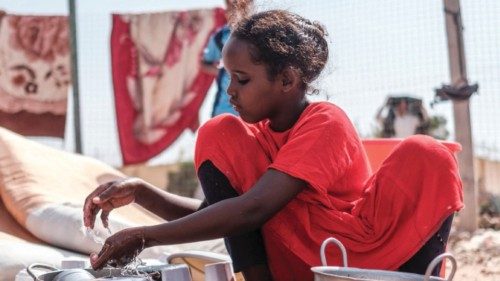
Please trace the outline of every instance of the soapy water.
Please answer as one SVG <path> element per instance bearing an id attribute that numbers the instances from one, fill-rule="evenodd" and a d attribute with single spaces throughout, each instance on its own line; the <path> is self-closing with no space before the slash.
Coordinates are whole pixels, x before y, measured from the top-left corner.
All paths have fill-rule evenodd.
<path id="1" fill-rule="evenodd" d="M 153 277 L 148 274 L 148 273 L 138 270 L 139 266 L 146 265 L 137 255 L 144 249 L 145 241 L 143 237 L 141 249 L 137 250 L 133 257 L 122 257 L 119 261 L 115 260 L 108 260 L 107 265 L 114 267 L 121 267 L 121 276 L 125 276 L 142 277 L 152 281 Z M 105 241 L 112 233 L 109 227 L 104 228 L 108 231 L 107 237 L 103 237 L 99 231 L 82 225 L 81 230 L 85 237 L 89 237 L 96 243 L 100 245 L 104 245 Z M 111 270 L 107 278 L 115 279 L 115 277 L 111 276 Z"/>
<path id="2" fill-rule="evenodd" d="M 141 248 L 137 250 L 131 258 L 129 257 L 125 257 L 120 261 L 123 266 L 121 270 L 121 275 L 126 276 L 130 276 L 128 275 L 134 276 L 145 277 L 149 279 L 147 280 L 152 280 L 149 275 L 145 272 L 140 271 L 138 270 L 139 266 L 144 265 L 145 265 L 145 261 L 144 263 L 138 256 L 140 252 L 144 249 L 145 245 L 145 240 L 143 237 Z"/>
<path id="3" fill-rule="evenodd" d="M 150 278 L 149 274 L 138 269 L 140 265 L 145 265 L 145 264 L 141 259 L 136 256 L 134 258 L 121 269 L 121 275 L 124 276 L 134 276 Z"/>
<path id="4" fill-rule="evenodd" d="M 92 229 L 83 225 L 82 225 L 80 229 L 82 233 L 83 233 L 85 237 L 89 237 L 96 243 L 102 245 L 104 245 L 104 243 L 107 238 L 108 237 L 112 235 L 112 233 L 109 227 L 104 228 L 108 231 L 108 233 L 105 238 L 98 230 Z"/>

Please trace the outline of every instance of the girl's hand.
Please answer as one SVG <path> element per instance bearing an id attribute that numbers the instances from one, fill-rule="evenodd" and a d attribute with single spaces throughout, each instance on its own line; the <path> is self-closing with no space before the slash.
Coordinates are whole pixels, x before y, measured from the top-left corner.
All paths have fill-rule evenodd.
<path id="1" fill-rule="evenodd" d="M 134 228 L 125 229 L 109 237 L 105 242 L 99 254 L 93 253 L 90 256 L 91 267 L 95 270 L 102 269 L 104 266 L 109 265 L 113 267 L 123 267 L 132 261 L 145 248 L 144 228 L 138 227 Z"/>
<path id="2" fill-rule="evenodd" d="M 85 200 L 83 211 L 83 218 L 85 227 L 94 228 L 95 220 L 98 213 L 101 209 L 101 219 L 105 227 L 108 227 L 108 221 L 109 213 L 114 209 L 134 202 L 136 192 L 144 183 L 143 181 L 137 178 L 128 178 L 109 182 L 97 187 Z"/>

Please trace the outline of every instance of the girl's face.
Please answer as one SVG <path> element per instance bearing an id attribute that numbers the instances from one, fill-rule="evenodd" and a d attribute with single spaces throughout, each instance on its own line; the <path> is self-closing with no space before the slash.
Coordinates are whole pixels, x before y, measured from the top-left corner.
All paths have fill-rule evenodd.
<path id="1" fill-rule="evenodd" d="M 280 79 L 274 79 L 274 81 L 270 81 L 266 70 L 265 64 L 257 64 L 252 61 L 250 54 L 250 44 L 237 38 L 231 37 L 225 45 L 223 52 L 223 58 L 224 66 L 230 77 L 230 83 L 227 90 L 232 105 L 243 120 L 249 123 L 255 123 L 268 118 L 271 119 L 280 112 L 280 105 L 283 106 L 285 95 L 281 94 L 283 85 Z"/>

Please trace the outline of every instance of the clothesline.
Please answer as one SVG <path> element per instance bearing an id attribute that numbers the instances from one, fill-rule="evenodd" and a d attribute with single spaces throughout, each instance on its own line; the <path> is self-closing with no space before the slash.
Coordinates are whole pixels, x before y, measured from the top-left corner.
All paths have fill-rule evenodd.
<path id="1" fill-rule="evenodd" d="M 159 68 L 163 63 L 157 66 L 156 67 L 156 74 L 149 70 L 146 76 L 142 77 L 140 76 L 144 73 L 139 73 L 139 77 L 136 73 L 137 69 L 130 69 L 129 73 L 117 80 L 114 78 L 115 94 L 117 88 L 121 88 L 115 83 L 120 83 L 124 82 L 126 87 L 120 89 L 124 90 L 119 96 L 115 96 L 117 110 L 117 119 L 119 124 L 125 124 L 130 127 L 133 123 L 134 128 L 127 129 L 124 134 L 124 129 L 119 127 L 120 137 L 120 142 L 122 145 L 122 154 L 124 158 L 124 162 L 129 163 L 140 161 L 145 161 L 164 149 L 178 137 L 180 133 L 187 127 L 195 128 L 197 123 L 196 119 L 197 113 L 193 114 L 198 110 L 211 82 L 212 77 L 203 78 L 201 76 L 193 80 L 196 77 L 186 76 L 190 72 L 183 72 L 184 67 L 176 70 L 173 68 L 180 67 L 174 64 L 186 65 L 190 67 L 198 65 L 199 60 L 196 60 L 197 54 L 201 54 L 201 51 L 209 35 L 219 26 L 223 23 L 223 14 L 221 10 L 213 10 L 214 19 L 211 24 L 206 25 L 202 24 L 199 25 L 195 28 L 205 28 L 201 35 L 200 39 L 194 39 L 193 35 L 197 34 L 201 30 L 193 30 L 188 34 L 193 34 L 188 38 L 175 38 L 173 42 L 168 42 L 168 32 L 164 34 L 163 44 L 166 42 L 174 47 L 160 52 L 167 54 L 166 58 L 172 58 L 177 56 L 179 58 L 169 61 L 165 61 L 165 65 L 172 68 L 172 69 L 169 75 L 164 75 L 166 70 Z M 170 116 L 161 117 L 162 120 L 153 120 L 158 116 L 151 115 L 151 110 L 145 110 L 144 112 L 150 115 L 136 117 L 135 121 L 129 122 L 124 122 L 120 121 L 123 116 L 131 116 L 131 114 L 123 113 L 123 101 L 130 98 L 130 96 L 136 95 L 125 84 L 129 81 L 136 79 L 145 79 L 147 85 L 149 80 L 156 79 L 156 83 L 163 82 L 158 80 L 160 78 L 158 75 L 166 77 L 171 80 L 165 85 L 157 85 L 163 93 L 159 93 L 155 94 L 173 96 L 171 100 L 166 100 L 167 104 L 163 103 L 152 103 L 158 107 L 152 110 L 159 112 L 163 111 L 169 114 L 174 114 Z M 71 43 L 69 48 L 71 51 L 71 72 L 74 78 L 72 81 L 73 85 L 73 119 L 74 123 L 76 148 L 77 152 L 82 152 L 81 144 L 80 123 L 79 112 L 80 108 L 79 103 L 80 98 L 78 80 L 78 73 L 77 48 L 72 46 L 78 46 L 76 38 L 76 22 L 75 20 L 78 16 L 75 9 L 74 1 L 69 1 L 70 11 L 70 17 L 60 16 L 56 18 L 65 21 L 69 18 L 70 28 L 70 32 L 62 32 L 67 35 L 69 33 L 71 39 Z M 143 149 L 145 154 L 139 157 L 132 157 L 136 160 L 128 160 L 127 155 L 131 154 L 126 149 L 127 143 L 131 143 L 131 139 L 133 139 L 137 137 L 139 141 L 135 141 L 136 145 L 134 146 L 146 146 L 155 142 L 155 150 L 148 147 Z M 141 17 L 154 16 L 164 17 L 167 18 L 173 15 L 180 21 L 189 21 L 189 15 L 184 12 L 169 12 L 165 13 L 157 13 L 146 15 L 137 15 L 137 19 Z M 133 52 L 140 51 L 136 54 L 139 61 L 138 68 L 143 69 L 145 68 L 141 66 L 141 58 L 145 55 L 143 63 L 147 65 L 150 63 L 150 54 L 145 54 L 143 45 L 129 49 Z M 149 136 L 144 137 L 140 130 L 144 131 L 144 128 L 140 129 L 141 123 L 154 127 L 155 134 L 148 133 Z M 164 133 L 159 133 L 158 126 L 163 127 L 159 129 L 164 130 L 169 129 L 176 132 L 162 139 L 162 144 L 158 143 L 159 140 Z M 170 34 L 175 34 L 177 28 L 182 28 L 183 24 L 178 25 L 180 22 L 173 21 L 175 22 L 166 23 L 166 25 L 174 26 Z M 134 107 L 138 104 L 136 100 L 136 104 L 131 104 L 129 101 L 128 110 L 134 112 L 141 112 L 140 108 Z M 142 33 L 153 26 L 157 29 L 158 22 L 149 22 L 142 28 L 146 28 Z M 178 86 L 172 87 L 176 81 L 187 85 L 192 88 L 181 89 Z M 191 50 L 191 54 L 187 55 L 185 48 L 187 40 L 189 46 L 195 46 L 196 49 Z M 197 10 L 192 13 L 196 13 L 195 17 L 191 20 L 200 20 L 200 13 L 203 13 L 203 10 Z M 150 50 L 146 52 L 153 50 L 154 54 L 156 50 L 167 47 L 158 45 L 156 46 L 150 46 Z M 181 91 L 183 98 L 177 100 L 175 91 Z M 140 95 L 144 94 L 143 91 L 150 91 L 151 89 L 146 85 L 146 88 L 140 88 Z M 186 116 L 186 114 L 191 115 L 188 119 L 192 121 L 188 121 L 184 118 L 179 118 L 179 114 Z M 16 15 L 15 17 L 23 19 L 30 18 L 36 18 L 32 16 L 22 16 Z M 53 19 L 53 16 L 40 16 L 39 18 Z M 64 53 L 66 54 L 60 54 L 66 56 L 65 60 L 68 60 L 69 52 Z M 113 51 L 113 46 L 118 48 L 119 42 L 112 46 L 112 53 Z M 65 69 L 65 73 L 69 76 L 69 69 Z M 192 82 L 186 83 L 185 79 L 191 79 Z M 172 105 L 174 105 L 177 109 L 173 111 Z M 183 125 L 174 124 L 177 121 Z M 118 67 L 116 71 L 118 71 L 123 68 Z M 145 103 L 141 101 L 139 104 L 143 105 Z M 133 17 L 131 14 L 125 17 Z M 197 42 L 197 43 L 193 45 L 193 40 Z M 165 108 L 161 108 L 161 105 L 166 106 Z M 122 139 L 124 138 L 130 138 L 130 140 Z M 131 21 L 126 24 L 133 24 Z M 131 41 L 137 40 L 140 38 L 136 38 Z M 132 113 L 133 116 L 137 115 L 136 113 Z M 143 86 L 143 81 L 139 84 Z M 121 111 L 117 108 L 121 106 Z M 162 123 L 155 123 L 153 122 L 164 122 Z M 67 30 L 67 26 L 63 28 Z M 182 30 L 179 34 L 183 34 Z M 132 41 L 132 45 L 136 44 Z M 50 67 L 58 67 L 53 65 Z M 206 85 L 200 87 L 201 84 Z M 63 102 L 67 102 L 65 98 Z M 134 23 L 138 21 L 135 19 Z M 171 93 L 167 94 L 169 90 Z M 62 128 L 64 131 L 64 124 Z M 155 90 L 157 93 L 158 89 Z"/>

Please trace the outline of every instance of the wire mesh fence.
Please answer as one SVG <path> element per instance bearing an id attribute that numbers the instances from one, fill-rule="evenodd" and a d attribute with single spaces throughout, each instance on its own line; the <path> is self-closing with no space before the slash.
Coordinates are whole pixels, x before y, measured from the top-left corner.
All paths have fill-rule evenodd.
<path id="1" fill-rule="evenodd" d="M 283 0 L 257 1 L 257 9 L 282 8 L 293 11 L 324 24 L 329 32 L 331 56 L 330 62 L 319 84 L 321 95 L 310 97 L 314 100 L 330 100 L 345 109 L 363 137 L 374 136 L 378 125 L 373 117 L 388 95 L 403 94 L 421 98 L 430 115 L 441 116 L 447 120 L 446 128 L 450 133 L 448 139 L 454 139 L 453 115 L 451 102 L 438 103 L 431 107 L 436 88 L 450 83 L 443 3 L 435 0 L 315 0 L 301 1 Z M 109 38 L 112 12 L 143 12 L 222 5 L 223 1 L 166 1 L 140 1 L 93 0 L 77 2 L 78 26 L 81 121 L 84 154 L 95 157 L 115 166 L 122 165 L 117 135 L 111 78 Z M 497 109 L 500 105 L 500 28 L 500 2 L 495 0 L 461 0 L 467 70 L 470 83 L 479 83 L 479 93 L 471 98 L 471 115 L 475 155 L 494 166 L 500 159 L 500 115 Z M 150 162 L 154 164 L 192 158 L 195 136 L 186 131 L 175 144 Z M 28 0 L 11 1 L 0 0 L 0 7 L 8 11 L 35 14 L 42 6 L 28 5 Z M 479 174 L 486 173 L 493 190 L 499 192 L 500 172 L 498 168 L 484 168 Z M 200 112 L 201 122 L 208 120 L 214 91 L 212 89 Z M 61 13 L 61 6 L 67 7 L 65 0 L 51 1 L 55 13 Z M 72 149 L 72 124 L 68 122 L 66 149 Z M 44 14 L 50 13 L 50 6 L 44 5 Z"/>

